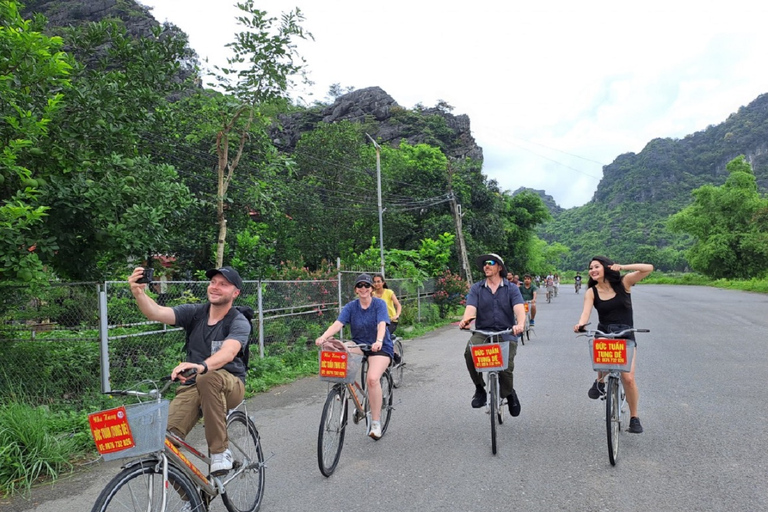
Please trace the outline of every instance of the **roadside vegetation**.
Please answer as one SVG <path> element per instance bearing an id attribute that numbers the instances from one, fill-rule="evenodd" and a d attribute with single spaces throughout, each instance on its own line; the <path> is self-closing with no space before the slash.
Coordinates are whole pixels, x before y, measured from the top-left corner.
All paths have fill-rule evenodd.
<path id="1" fill-rule="evenodd" d="M 0 404 L 0 496 L 29 492 L 33 484 L 52 481 L 64 474 L 79 470 L 98 459 L 98 455 L 91 437 L 88 422 L 88 413 L 116 406 L 108 397 L 93 393 L 76 404 L 59 404 L 43 406 L 28 405 L 33 401 L 25 398 L 24 387 L 20 386 Z M 267 345 L 265 358 L 251 357 L 245 395 L 250 396 L 318 373 L 318 357 L 312 339 L 306 343 L 290 346 L 280 343 Z M 454 321 L 454 315 L 458 313 L 458 307 L 448 311 L 445 318 L 433 314 L 432 322 L 407 327 L 397 333 L 404 339 L 412 339 Z"/>

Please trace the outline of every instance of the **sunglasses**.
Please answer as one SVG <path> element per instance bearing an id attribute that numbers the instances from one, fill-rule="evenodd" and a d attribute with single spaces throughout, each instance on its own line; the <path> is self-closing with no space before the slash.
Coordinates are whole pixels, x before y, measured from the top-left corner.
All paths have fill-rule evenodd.
<path id="1" fill-rule="evenodd" d="M 485 262 L 484 260 L 484 265 L 494 266 L 498 264 L 497 263 L 495 260 L 486 260 Z"/>
<path id="2" fill-rule="evenodd" d="M 371 284 L 363 282 L 362 282 L 355 285 L 355 288 L 359 289 L 362 288 L 371 288 Z"/>

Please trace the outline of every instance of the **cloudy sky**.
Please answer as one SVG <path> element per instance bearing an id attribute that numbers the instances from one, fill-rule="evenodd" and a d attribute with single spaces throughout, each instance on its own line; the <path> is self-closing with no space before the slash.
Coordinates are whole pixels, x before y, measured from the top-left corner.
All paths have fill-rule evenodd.
<path id="1" fill-rule="evenodd" d="M 513 0 L 478 0 L 470 3 L 429 0 L 366 2 L 357 0 L 257 0 L 257 6 L 275 16 L 298 7 L 306 17 L 304 24 L 315 40 L 298 45 L 315 86 L 295 93 L 309 102 L 324 99 L 331 83 L 357 89 L 378 85 L 404 107 L 433 106 L 441 99 L 454 107 L 453 114 L 468 114 L 474 137 L 485 153 L 484 173 L 511 192 L 521 186 L 545 190 L 563 207 L 579 206 L 590 200 L 602 175 L 602 168 L 623 153 L 640 151 L 653 137 L 679 138 L 725 120 L 730 114 L 768 90 L 768 4 L 744 0 L 729 1 L 651 0 L 640 2 L 545 0 L 524 3 Z M 158 21 L 170 21 L 189 34 L 191 46 L 211 63 L 225 63 L 227 45 L 237 30 L 236 9 L 226 0 L 139 0 L 152 8 Z"/>

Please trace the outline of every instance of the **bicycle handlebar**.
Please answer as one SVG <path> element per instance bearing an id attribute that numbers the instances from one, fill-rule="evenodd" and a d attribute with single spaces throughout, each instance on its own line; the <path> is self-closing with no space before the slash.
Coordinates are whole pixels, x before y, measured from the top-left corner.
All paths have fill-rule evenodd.
<path id="1" fill-rule="evenodd" d="M 514 334 L 513 328 L 509 328 L 501 331 L 494 331 L 496 332 L 473 329 L 469 329 L 470 332 L 474 334 L 476 333 L 485 335 L 490 337 L 508 334 Z"/>
<path id="2" fill-rule="evenodd" d="M 611 333 L 607 333 L 597 330 L 587 330 L 579 331 L 585 333 L 581 335 L 593 337 L 600 336 L 608 338 L 620 338 L 629 334 L 634 333 L 647 333 L 651 330 L 647 329 L 630 328 L 619 332 Z"/>
<path id="3" fill-rule="evenodd" d="M 159 378 L 159 382 L 166 382 L 162 388 L 157 388 L 157 385 L 154 381 L 142 381 L 145 383 L 152 383 L 156 388 L 149 391 L 140 391 L 135 389 L 117 390 L 112 390 L 104 394 L 120 396 L 129 396 L 139 398 L 144 398 L 159 399 L 175 381 L 172 381 L 170 375 Z M 194 369 L 189 369 L 183 372 L 187 378 L 198 372 Z"/>

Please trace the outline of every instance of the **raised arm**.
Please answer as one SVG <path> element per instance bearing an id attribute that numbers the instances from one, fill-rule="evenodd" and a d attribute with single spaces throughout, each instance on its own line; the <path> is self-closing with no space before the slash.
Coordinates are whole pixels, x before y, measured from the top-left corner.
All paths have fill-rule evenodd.
<path id="1" fill-rule="evenodd" d="M 654 269 L 653 265 L 642 263 L 636 263 L 627 265 L 617 264 L 611 265 L 611 269 L 617 271 L 630 271 L 630 273 L 624 275 L 622 281 L 628 292 L 630 287 L 634 285 L 649 275 Z"/>
<path id="2" fill-rule="evenodd" d="M 137 267 L 129 277 L 128 282 L 132 293 L 142 314 L 150 320 L 165 323 L 163 324 L 174 325 L 176 320 L 174 312 L 172 308 L 158 305 L 154 300 L 145 293 L 147 284 L 143 283 L 136 283 L 143 275 L 144 271 L 143 267 Z"/>

